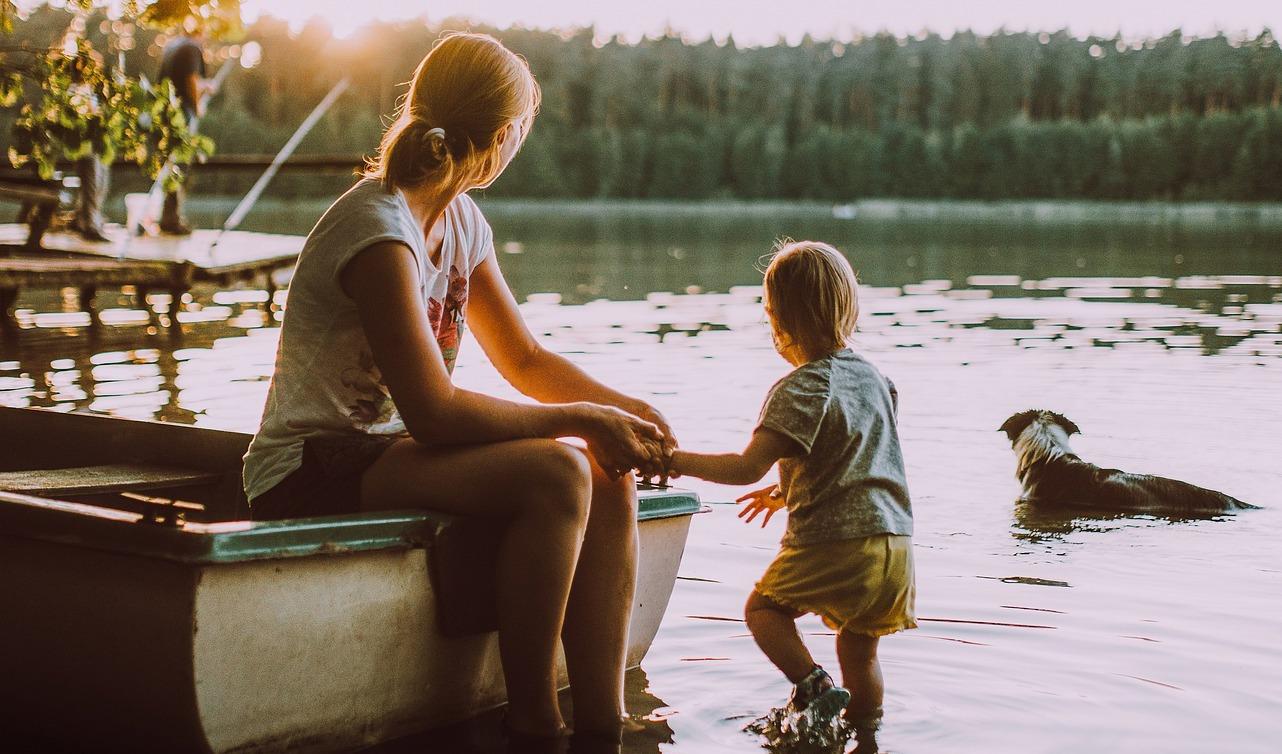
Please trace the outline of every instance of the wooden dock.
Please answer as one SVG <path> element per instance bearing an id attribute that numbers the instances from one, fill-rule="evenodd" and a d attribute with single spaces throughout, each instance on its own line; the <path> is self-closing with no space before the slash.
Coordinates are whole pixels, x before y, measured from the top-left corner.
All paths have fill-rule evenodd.
<path id="1" fill-rule="evenodd" d="M 294 265 L 305 239 L 299 236 L 233 231 L 220 234 L 215 230 L 198 230 L 190 236 L 130 237 L 119 227 L 109 229 L 110 242 L 90 242 L 73 233 L 49 232 L 42 237 L 40 250 L 29 250 L 27 224 L 0 224 L 0 328 L 7 336 L 19 331 L 13 311 L 20 289 L 75 287 L 80 293 L 80 309 L 89 312 L 95 325 L 93 299 L 100 287 L 133 286 L 141 303 L 150 291 L 168 292 L 176 303 L 196 283 L 205 282 L 228 287 L 245 281 L 267 289 L 270 301 L 275 289 L 271 273 Z M 177 328 L 177 317 L 169 316 L 169 327 Z"/>

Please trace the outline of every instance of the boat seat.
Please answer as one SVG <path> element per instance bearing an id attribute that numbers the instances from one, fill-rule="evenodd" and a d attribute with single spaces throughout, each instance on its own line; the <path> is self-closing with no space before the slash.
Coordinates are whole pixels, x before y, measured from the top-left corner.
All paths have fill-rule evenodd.
<path id="1" fill-rule="evenodd" d="M 218 473 L 171 466 L 148 464 L 109 464 L 105 465 L 0 472 L 0 490 L 24 493 L 39 496 L 70 496 L 113 493 L 198 486 L 219 483 L 223 476 Z"/>

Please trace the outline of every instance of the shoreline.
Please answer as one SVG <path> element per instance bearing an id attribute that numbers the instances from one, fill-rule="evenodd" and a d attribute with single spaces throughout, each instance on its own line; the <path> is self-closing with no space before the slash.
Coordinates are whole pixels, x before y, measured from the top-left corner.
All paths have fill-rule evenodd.
<path id="1" fill-rule="evenodd" d="M 974 222 L 1020 222 L 1084 224 L 1103 223 L 1226 223 L 1282 226 L 1282 203 L 1089 201 L 1085 200 L 991 200 L 864 199 L 842 204 L 800 200 L 717 200 L 685 201 L 654 199 L 574 199 L 490 198 L 478 196 L 477 202 L 487 210 L 510 217 L 533 213 L 575 216 L 605 213 L 633 214 L 698 215 L 713 211 L 747 215 L 760 215 L 777 212 L 825 215 L 837 220 L 888 220 Z M 228 212 L 240 198 L 235 196 L 189 197 L 188 206 L 197 213 Z M 257 207 L 284 210 L 295 207 L 324 208 L 333 200 L 328 198 L 266 198 Z"/>

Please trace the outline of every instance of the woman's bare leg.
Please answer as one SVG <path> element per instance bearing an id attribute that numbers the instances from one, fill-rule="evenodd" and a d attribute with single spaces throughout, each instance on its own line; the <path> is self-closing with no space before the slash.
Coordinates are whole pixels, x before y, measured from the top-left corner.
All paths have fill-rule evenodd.
<path id="1" fill-rule="evenodd" d="M 367 510 L 419 507 L 466 515 L 492 516 L 508 522 L 499 553 L 497 586 L 500 649 L 509 699 L 509 726 L 522 733 L 554 734 L 564 726 L 557 702 L 555 665 L 556 651 L 585 528 L 592 491 L 592 471 L 584 452 L 553 440 L 524 440 L 458 448 L 429 448 L 407 439 L 394 444 L 366 472 L 362 480 L 362 504 Z"/>
<path id="2" fill-rule="evenodd" d="M 612 481 L 593 463 L 592 496 L 585 535 L 569 599 L 562 636 L 574 707 L 574 727 L 576 731 L 617 735 L 623 713 L 623 679 L 628 640 L 628 632 L 635 591 L 637 560 L 636 490 L 632 474 Z"/>

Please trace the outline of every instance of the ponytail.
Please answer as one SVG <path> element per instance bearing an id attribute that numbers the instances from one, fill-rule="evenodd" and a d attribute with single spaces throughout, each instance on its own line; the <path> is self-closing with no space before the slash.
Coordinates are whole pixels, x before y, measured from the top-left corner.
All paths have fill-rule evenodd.
<path id="1" fill-rule="evenodd" d="M 405 113 L 392 124 L 384 136 L 380 151 L 379 165 L 371 166 L 376 172 L 372 177 L 378 177 L 388 186 L 417 186 L 429 181 L 450 185 L 458 169 L 459 160 L 444 129 L 430 126 L 426 121 Z"/>
<path id="2" fill-rule="evenodd" d="M 445 36 L 421 62 L 396 117 L 383 136 L 377 157 L 369 161 L 364 176 L 380 180 L 388 191 L 430 183 L 452 192 L 490 183 L 501 172 L 500 135 L 513 121 L 531 119 L 538 107 L 539 91 L 526 62 L 488 35 L 456 33 Z"/>

